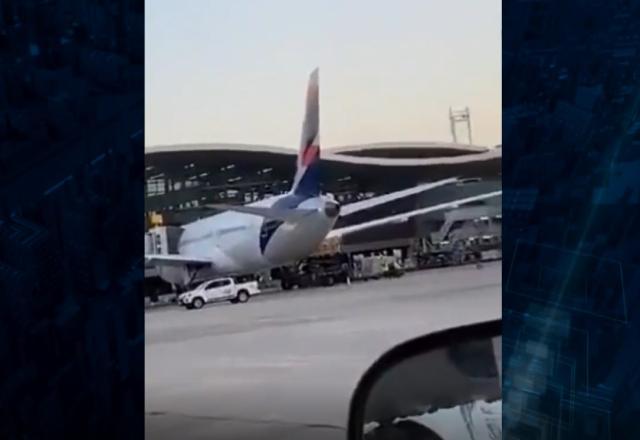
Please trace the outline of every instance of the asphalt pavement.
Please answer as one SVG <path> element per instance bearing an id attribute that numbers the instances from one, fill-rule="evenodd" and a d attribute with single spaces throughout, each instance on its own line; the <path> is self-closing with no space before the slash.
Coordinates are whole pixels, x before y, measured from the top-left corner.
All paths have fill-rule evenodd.
<path id="1" fill-rule="evenodd" d="M 501 262 L 495 262 L 482 267 L 468 266 L 414 272 L 397 279 L 363 282 L 324 288 L 297 290 L 254 297 L 249 303 L 233 305 L 225 303 L 207 306 L 201 310 L 188 311 L 177 307 L 165 307 L 146 311 L 145 393 L 146 405 L 146 439 L 287 440 L 344 439 L 350 397 L 362 373 L 382 354 L 397 344 L 412 338 L 450 327 L 499 318 L 501 314 Z"/>

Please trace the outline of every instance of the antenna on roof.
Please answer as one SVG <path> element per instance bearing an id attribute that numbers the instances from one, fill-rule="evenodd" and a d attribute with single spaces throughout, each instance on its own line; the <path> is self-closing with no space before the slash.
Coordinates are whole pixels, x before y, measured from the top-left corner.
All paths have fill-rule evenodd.
<path id="1" fill-rule="evenodd" d="M 450 106 L 449 112 L 449 116 L 451 128 L 451 131 L 454 143 L 458 143 L 458 139 L 456 127 L 456 123 L 466 123 L 466 129 L 468 140 L 468 144 L 471 145 L 473 144 L 472 139 L 472 135 L 470 119 L 470 112 L 468 106 L 460 110 L 453 110 Z"/>

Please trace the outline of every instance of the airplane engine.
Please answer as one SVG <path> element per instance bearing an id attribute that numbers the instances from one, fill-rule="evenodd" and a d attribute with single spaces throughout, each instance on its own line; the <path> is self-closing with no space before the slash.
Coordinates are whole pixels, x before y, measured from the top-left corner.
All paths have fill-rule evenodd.
<path id="1" fill-rule="evenodd" d="M 336 218 L 339 216 L 340 212 L 341 206 L 338 202 L 332 201 L 327 201 L 325 202 L 324 211 L 326 216 L 330 218 Z"/>

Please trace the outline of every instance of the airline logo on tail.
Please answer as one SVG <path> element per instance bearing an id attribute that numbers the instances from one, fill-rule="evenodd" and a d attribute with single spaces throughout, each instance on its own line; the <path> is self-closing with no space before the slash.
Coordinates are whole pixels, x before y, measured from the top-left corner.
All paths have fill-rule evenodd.
<path id="1" fill-rule="evenodd" d="M 301 143 L 297 163 L 297 168 L 292 189 L 293 193 L 300 195 L 312 197 L 320 194 L 319 163 L 320 154 L 319 131 L 319 72 L 316 68 L 311 74 L 308 85 L 307 90 L 305 113 L 305 118 L 303 123 Z"/>
<path id="2" fill-rule="evenodd" d="M 293 195 L 289 195 L 279 200 L 272 207 L 276 209 L 294 209 L 305 200 L 320 195 L 319 160 L 320 156 L 319 133 L 319 93 L 318 70 L 317 67 L 311 74 L 307 89 L 305 108 L 305 117 L 303 122 L 301 143 L 297 159 L 296 173 L 291 191 Z M 265 218 L 262 223 L 260 231 L 260 250 L 263 255 L 267 246 L 278 229 L 285 222 L 281 219 L 269 219 Z"/>
<path id="3" fill-rule="evenodd" d="M 307 167 L 317 160 L 319 157 L 320 149 L 319 151 L 319 146 L 315 145 L 311 145 L 307 147 L 301 158 L 301 165 Z"/>

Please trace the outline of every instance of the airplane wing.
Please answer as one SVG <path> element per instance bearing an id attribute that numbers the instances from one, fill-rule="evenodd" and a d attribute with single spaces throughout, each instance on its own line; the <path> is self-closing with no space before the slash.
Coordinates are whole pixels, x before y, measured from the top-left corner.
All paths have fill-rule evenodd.
<path id="1" fill-rule="evenodd" d="M 211 260 L 203 258 L 193 257 L 174 254 L 145 254 L 145 262 L 157 266 L 183 266 L 191 264 L 192 265 L 201 265 L 205 266 L 214 264 Z"/>
<path id="2" fill-rule="evenodd" d="M 494 191 L 494 192 L 483 194 L 440 204 L 411 211 L 406 213 L 398 214 L 354 225 L 332 230 L 327 236 L 327 238 L 340 237 L 355 232 L 382 225 L 389 223 L 405 221 L 412 217 L 440 210 L 452 208 L 456 208 L 464 204 L 476 201 L 488 199 L 500 196 L 503 191 Z"/>
<path id="3" fill-rule="evenodd" d="M 282 209 L 266 207 L 247 206 L 239 205 L 215 204 L 205 206 L 222 210 L 231 211 L 258 216 L 270 219 L 279 220 L 287 222 L 295 222 L 300 220 L 306 216 L 318 211 L 311 209 L 294 208 L 296 209 Z"/>
<path id="4" fill-rule="evenodd" d="M 402 190 L 379 196 L 342 206 L 340 213 L 341 217 L 374 207 L 386 203 L 406 197 L 446 185 L 452 184 L 458 182 L 459 178 L 450 178 L 439 181 L 423 184 L 417 186 Z"/>

